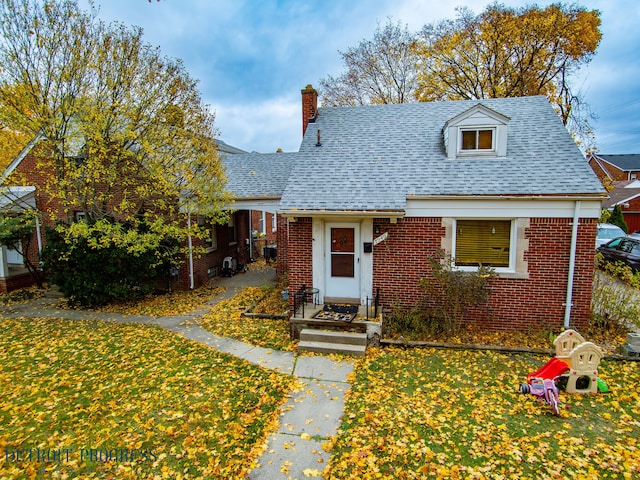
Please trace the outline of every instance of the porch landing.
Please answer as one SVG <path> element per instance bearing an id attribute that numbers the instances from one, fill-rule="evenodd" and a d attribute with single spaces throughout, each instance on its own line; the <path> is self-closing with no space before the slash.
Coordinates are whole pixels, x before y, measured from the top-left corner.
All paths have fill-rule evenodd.
<path id="1" fill-rule="evenodd" d="M 299 340 L 298 351 L 305 351 L 325 353 L 338 353 L 359 356 L 364 355 L 368 345 L 379 345 L 381 336 L 382 316 L 374 317 L 370 307 L 368 317 L 366 307 L 360 305 L 353 321 L 346 321 L 351 315 L 336 315 L 334 319 L 321 318 L 324 310 L 324 305 L 315 305 L 311 303 L 307 303 L 290 318 L 290 334 L 292 339 Z"/>

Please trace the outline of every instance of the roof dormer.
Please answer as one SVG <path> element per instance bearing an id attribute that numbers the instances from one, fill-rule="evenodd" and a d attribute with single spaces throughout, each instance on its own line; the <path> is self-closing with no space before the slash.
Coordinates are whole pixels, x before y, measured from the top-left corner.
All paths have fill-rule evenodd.
<path id="1" fill-rule="evenodd" d="M 443 132 L 445 150 L 448 158 L 484 156 L 506 156 L 508 123 L 510 118 L 486 107 L 480 103 L 448 120 L 444 125 Z"/>

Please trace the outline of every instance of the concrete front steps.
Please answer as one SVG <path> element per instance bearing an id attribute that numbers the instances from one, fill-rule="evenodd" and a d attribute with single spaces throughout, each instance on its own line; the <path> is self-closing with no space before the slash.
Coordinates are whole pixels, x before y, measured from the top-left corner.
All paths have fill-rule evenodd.
<path id="1" fill-rule="evenodd" d="M 322 353 L 337 353 L 355 356 L 364 356 L 366 351 L 367 343 L 367 334 L 353 332 L 321 330 L 306 328 L 300 331 L 300 340 L 298 346 L 298 351 L 302 351 Z"/>

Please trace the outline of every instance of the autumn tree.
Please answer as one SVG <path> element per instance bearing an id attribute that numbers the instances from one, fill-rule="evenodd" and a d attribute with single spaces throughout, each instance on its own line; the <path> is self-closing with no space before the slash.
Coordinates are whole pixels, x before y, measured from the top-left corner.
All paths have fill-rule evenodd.
<path id="1" fill-rule="evenodd" d="M 205 233 L 185 222 L 187 215 L 196 212 L 220 221 L 224 220 L 229 199 L 225 193 L 225 176 L 215 142 L 214 116 L 203 103 L 195 80 L 190 77 L 179 60 L 168 58 L 143 41 L 141 29 L 99 22 L 95 9 L 83 12 L 74 0 L 2 0 L 0 16 L 0 124 L 31 138 L 41 138 L 38 171 L 46 180 L 41 193 L 63 212 L 64 237 L 69 243 L 99 239 L 95 245 L 124 247 L 131 255 L 141 255 L 150 250 L 167 253 L 161 245 Z M 25 181 L 12 175 L 6 183 Z M 158 258 L 157 264 L 165 263 L 166 258 Z"/>
<path id="2" fill-rule="evenodd" d="M 543 9 L 535 5 L 516 9 L 494 3 L 478 16 L 465 8 L 459 9 L 457 18 L 425 26 L 421 32 L 417 50 L 419 61 L 416 97 L 421 101 L 473 99 L 538 95 L 546 95 L 569 130 L 587 133 L 588 126 L 584 123 L 588 109 L 579 92 L 574 89 L 571 82 L 579 68 L 591 60 L 601 40 L 599 11 L 587 9 L 579 5 L 553 4 Z"/>
<path id="3" fill-rule="evenodd" d="M 350 48 L 345 52 L 340 52 L 346 72 L 337 77 L 328 76 L 320 81 L 320 94 L 322 104 L 326 106 L 350 106 L 370 104 L 404 103 L 415 101 L 413 94 L 415 90 L 417 56 L 415 52 L 415 36 L 399 23 L 395 24 L 390 21 L 383 27 L 378 26 L 372 40 L 363 40 L 356 48 Z"/>
<path id="4" fill-rule="evenodd" d="M 628 226 L 624 218 L 624 215 L 622 211 L 622 207 L 618 204 L 614 208 L 609 218 L 608 222 L 621 228 L 625 233 L 628 232 Z"/>

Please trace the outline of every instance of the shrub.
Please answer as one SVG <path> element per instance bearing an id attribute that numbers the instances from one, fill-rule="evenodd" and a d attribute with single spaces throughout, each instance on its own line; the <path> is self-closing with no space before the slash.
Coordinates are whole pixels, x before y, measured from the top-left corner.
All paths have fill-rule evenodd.
<path id="1" fill-rule="evenodd" d="M 602 254 L 598 253 L 595 256 L 595 266 L 599 269 L 611 276 L 619 279 L 631 287 L 636 289 L 640 289 L 640 273 L 634 272 L 632 268 L 620 261 L 614 262 L 609 262 L 605 260 Z"/>
<path id="2" fill-rule="evenodd" d="M 463 271 L 456 269 L 452 257 L 440 251 L 427 259 L 431 267 L 432 277 L 420 279 L 419 285 L 425 291 L 425 295 L 413 309 L 406 310 L 395 308 L 390 314 L 385 317 L 386 328 L 384 334 L 393 336 L 402 335 L 409 338 L 429 336 L 447 332 L 454 334 L 458 332 L 469 309 L 477 307 L 487 301 L 490 293 L 488 286 L 495 274 L 493 269 L 482 265 L 475 271 Z"/>
<path id="3" fill-rule="evenodd" d="M 82 235 L 75 235 L 69 226 L 60 225 L 54 229 L 46 229 L 47 245 L 41 254 L 49 280 L 58 286 L 60 290 L 71 302 L 86 306 L 97 306 L 106 304 L 115 299 L 130 300 L 142 297 L 154 289 L 156 280 L 167 276 L 173 255 L 177 250 L 177 244 L 168 240 L 156 245 L 141 245 L 140 236 L 145 234 L 141 230 L 134 231 L 131 226 L 112 223 L 113 230 L 107 232 L 103 229 L 87 227 Z M 114 240 L 115 232 L 135 239 L 130 245 Z M 133 252 L 131 244 L 136 244 Z"/>
<path id="4" fill-rule="evenodd" d="M 591 323 L 590 327 L 594 332 L 601 333 L 609 332 L 628 328 L 634 325 L 640 327 L 640 292 L 610 276 L 596 271 L 594 277 L 591 310 Z"/>
<path id="5" fill-rule="evenodd" d="M 460 326 L 468 310 L 486 302 L 490 293 L 488 286 L 491 279 L 495 277 L 494 269 L 481 265 L 476 271 L 462 271 L 455 268 L 454 259 L 442 251 L 438 251 L 435 255 L 428 258 L 433 278 L 424 278 L 420 280 L 420 286 L 426 293 L 426 297 L 422 303 L 422 307 L 436 330 L 456 332 Z"/>

